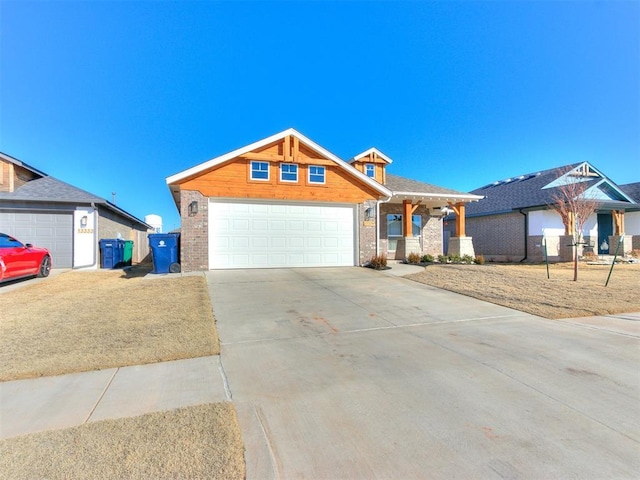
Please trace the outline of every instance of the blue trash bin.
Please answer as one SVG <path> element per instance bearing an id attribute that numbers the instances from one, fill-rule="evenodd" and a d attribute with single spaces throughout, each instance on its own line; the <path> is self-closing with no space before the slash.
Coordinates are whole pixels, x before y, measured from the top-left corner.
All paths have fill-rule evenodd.
<path id="1" fill-rule="evenodd" d="M 163 273 L 178 273 L 181 269 L 179 262 L 179 233 L 168 233 L 164 234 L 149 234 L 149 244 L 152 254 L 153 268 L 152 273 L 156 274 Z"/>
<path id="2" fill-rule="evenodd" d="M 122 242 L 117 239 L 101 239 L 99 242 L 101 254 L 101 268 L 109 269 L 113 269 L 121 266 L 123 251 L 124 250 Z"/>

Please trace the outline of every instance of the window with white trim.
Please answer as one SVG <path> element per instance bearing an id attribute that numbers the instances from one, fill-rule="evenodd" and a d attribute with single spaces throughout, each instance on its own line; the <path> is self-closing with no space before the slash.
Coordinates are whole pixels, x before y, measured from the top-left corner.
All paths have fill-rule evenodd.
<path id="1" fill-rule="evenodd" d="M 250 176 L 251 180 L 269 180 L 269 162 L 257 161 L 251 161 L 250 170 Z"/>
<path id="2" fill-rule="evenodd" d="M 308 179 L 309 183 L 320 184 L 325 184 L 326 170 L 324 166 L 318 166 L 310 165 L 308 172 Z"/>
<path id="3" fill-rule="evenodd" d="M 372 178 L 375 178 L 375 165 L 373 164 L 365 164 L 365 173 L 368 177 Z"/>
<path id="4" fill-rule="evenodd" d="M 387 214 L 387 229 L 388 251 L 395 251 L 397 247 L 397 241 L 404 236 L 403 227 L 403 214 Z M 421 215 L 412 215 L 412 237 L 416 237 L 420 238 L 420 243 L 422 243 L 421 235 L 422 225 L 422 219 Z"/>
<path id="5" fill-rule="evenodd" d="M 397 243 L 398 239 L 402 237 L 403 233 L 402 214 L 387 214 L 387 231 L 388 247 L 388 251 L 395 251 L 397 247 Z"/>
<path id="6" fill-rule="evenodd" d="M 298 165 L 291 163 L 280 163 L 280 181 L 285 182 L 298 182 Z"/>

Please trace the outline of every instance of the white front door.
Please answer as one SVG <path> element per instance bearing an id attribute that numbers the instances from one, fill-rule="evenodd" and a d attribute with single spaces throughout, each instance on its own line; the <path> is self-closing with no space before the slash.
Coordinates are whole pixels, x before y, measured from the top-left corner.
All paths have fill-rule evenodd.
<path id="1" fill-rule="evenodd" d="M 274 202 L 225 201 L 211 199 L 209 207 L 209 269 L 344 266 L 355 266 L 355 205 L 313 204 Z"/>

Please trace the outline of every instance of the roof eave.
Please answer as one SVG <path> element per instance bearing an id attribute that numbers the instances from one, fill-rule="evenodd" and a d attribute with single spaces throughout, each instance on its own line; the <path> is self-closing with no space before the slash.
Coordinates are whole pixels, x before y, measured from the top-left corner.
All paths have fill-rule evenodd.
<path id="1" fill-rule="evenodd" d="M 433 200 L 456 201 L 472 202 L 479 201 L 485 197 L 472 194 L 439 193 L 420 192 L 396 191 L 392 191 L 392 197 L 421 197 L 428 198 Z"/>
<path id="2" fill-rule="evenodd" d="M 387 163 L 390 164 L 394 161 L 375 147 L 373 147 L 355 156 L 347 162 L 351 163 L 365 157 L 374 152 L 376 155 Z"/>

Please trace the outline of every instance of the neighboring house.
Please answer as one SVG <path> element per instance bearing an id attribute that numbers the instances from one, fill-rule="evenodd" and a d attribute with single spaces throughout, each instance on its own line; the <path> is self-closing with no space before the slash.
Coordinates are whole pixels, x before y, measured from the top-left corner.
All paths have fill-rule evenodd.
<path id="1" fill-rule="evenodd" d="M 632 242 L 640 240 L 640 223 L 637 216 L 640 212 L 640 205 L 627 193 L 589 163 L 585 162 L 552 169 L 516 176 L 484 186 L 471 192 L 485 198 L 467 207 L 467 231 L 473 237 L 476 254 L 482 254 L 488 261 L 544 261 L 544 248 L 546 243 L 548 259 L 558 261 L 569 261 L 572 257 L 571 239 L 568 235 L 570 227 L 564 225 L 561 217 L 552 207 L 554 195 L 560 186 L 570 181 L 588 182 L 590 186 L 583 195 L 599 200 L 597 211 L 588 220 L 582 233 L 583 240 L 594 253 L 607 254 L 615 252 L 619 235 L 624 239 L 619 253 L 628 253 L 632 248 Z M 445 230 L 452 228 L 445 221 Z"/>
<path id="2" fill-rule="evenodd" d="M 0 231 L 14 236 L 24 242 L 48 248 L 52 254 L 54 268 L 65 268 L 98 267 L 100 262 L 99 239 L 120 238 L 134 241 L 133 262 L 141 261 L 148 253 L 147 232 L 151 227 L 107 200 L 70 185 L 46 174 L 8 155 L 0 153 Z"/>
<path id="3" fill-rule="evenodd" d="M 166 180 L 181 216 L 181 261 L 183 271 L 229 268 L 244 268 L 364 265 L 376 254 L 402 259 L 410 252 L 439 254 L 443 251 L 442 218 L 448 206 L 460 213 L 456 220 L 459 234 L 453 238 L 454 247 L 472 252 L 471 239 L 464 236 L 464 210 L 467 202 L 476 201 L 479 197 L 387 174 L 385 169 L 393 161 L 376 149 L 370 149 L 346 162 L 293 129 L 289 129 L 173 175 Z"/>
<path id="4" fill-rule="evenodd" d="M 640 250 L 640 210 L 627 212 L 625 215 L 624 221 L 625 227 L 625 233 L 633 235 L 632 240 L 632 250 Z M 640 204 L 640 182 L 632 183 L 631 184 L 619 185 L 620 189 L 637 203 Z"/>

